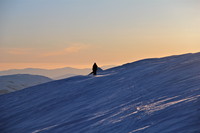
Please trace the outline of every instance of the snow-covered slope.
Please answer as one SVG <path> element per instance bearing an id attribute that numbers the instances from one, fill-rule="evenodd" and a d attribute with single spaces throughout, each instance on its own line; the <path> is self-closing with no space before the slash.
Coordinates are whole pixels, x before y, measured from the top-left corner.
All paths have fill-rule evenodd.
<path id="1" fill-rule="evenodd" d="M 12 75 L 0 76 L 0 94 L 2 94 L 12 92 L 18 90 L 19 90 L 32 86 L 48 82 L 52 81 L 51 79 L 43 76 L 37 75 L 21 74 L 15 74 L 17 75 Z"/>
<path id="2" fill-rule="evenodd" d="M 114 68 L 105 71 L 95 77 L 89 76 L 78 76 L 66 79 L 55 81 L 32 87 L 12 93 L 0 96 L 0 131 L 3 133 L 199 133 L 200 131 L 200 53 L 196 53 L 157 59 L 147 59 L 127 64 Z"/>

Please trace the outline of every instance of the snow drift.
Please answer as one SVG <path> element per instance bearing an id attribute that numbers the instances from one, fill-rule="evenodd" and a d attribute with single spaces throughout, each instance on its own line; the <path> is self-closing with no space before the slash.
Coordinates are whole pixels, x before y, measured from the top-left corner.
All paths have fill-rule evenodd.
<path id="1" fill-rule="evenodd" d="M 89 76 L 77 76 L 32 87 L 12 93 L 0 96 L 0 131 L 3 133 L 98 133 L 184 133 L 200 133 L 200 53 L 196 53 L 162 58 L 148 59 L 127 64 L 104 71 L 95 77 Z"/>

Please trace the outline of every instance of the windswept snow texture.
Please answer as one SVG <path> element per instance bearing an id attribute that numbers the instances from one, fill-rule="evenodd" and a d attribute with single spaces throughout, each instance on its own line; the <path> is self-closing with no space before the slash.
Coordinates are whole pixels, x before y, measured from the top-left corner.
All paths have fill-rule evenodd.
<path id="1" fill-rule="evenodd" d="M 14 74 L 16 75 L 12 75 L 0 76 L 0 94 L 2 94 L 12 92 L 23 89 L 29 87 L 40 84 L 52 81 L 52 79 L 50 79 L 50 78 L 38 75 L 21 74 Z"/>
<path id="2" fill-rule="evenodd" d="M 95 77 L 91 76 L 79 76 L 51 82 L 8 94 L 0 96 L 0 129 L 1 133 L 200 133 L 200 53 L 189 54 L 156 59 L 147 59 L 127 64 L 107 70 L 103 72 Z"/>

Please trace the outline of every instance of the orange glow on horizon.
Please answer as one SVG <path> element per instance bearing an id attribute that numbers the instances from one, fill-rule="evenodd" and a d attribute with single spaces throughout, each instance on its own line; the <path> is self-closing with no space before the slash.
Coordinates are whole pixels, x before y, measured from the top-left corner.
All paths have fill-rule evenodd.
<path id="1" fill-rule="evenodd" d="M 157 54 L 148 54 L 135 57 L 133 56 L 132 60 L 130 57 L 129 59 L 125 57 L 115 62 L 114 61 L 109 63 L 109 61 L 105 62 L 104 61 L 103 59 L 99 59 L 99 61 L 89 62 L 88 64 L 88 62 L 84 64 L 77 64 L 53 63 L 15 63 L 0 63 L 0 71 L 2 71 L 12 69 L 19 69 L 32 68 L 49 69 L 57 69 L 67 67 L 77 68 L 78 69 L 91 68 L 93 63 L 96 62 L 99 67 L 104 66 L 113 65 L 117 66 L 136 61 L 148 58 L 160 58 L 168 56 L 178 55 L 182 54 L 193 53 L 200 52 L 200 51 L 196 51 L 192 52 L 182 52 L 184 53 L 175 52 L 170 54 L 162 53 L 155 55 Z"/>
<path id="2" fill-rule="evenodd" d="M 2 5 L 0 41 L 0 71 L 11 69 L 34 68 L 52 69 L 65 67 L 84 68 L 91 68 L 92 64 L 96 61 L 98 66 L 113 65 L 120 65 L 147 58 L 152 58 L 200 52 L 200 16 L 200 5 L 198 0 L 187 0 L 183 1 L 179 0 L 162 1 L 117 1 L 113 0 L 109 1 L 99 1 L 93 2 L 87 1 L 83 2 L 79 1 L 61 1 L 41 2 L 40 0 L 26 1 L 17 0 L 17 1 L 4 1 Z"/>

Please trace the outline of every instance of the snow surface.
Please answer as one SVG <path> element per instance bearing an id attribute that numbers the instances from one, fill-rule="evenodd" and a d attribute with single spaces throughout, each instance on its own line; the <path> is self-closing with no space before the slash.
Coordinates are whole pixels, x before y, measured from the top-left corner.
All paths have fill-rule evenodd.
<path id="1" fill-rule="evenodd" d="M 200 133 L 200 53 L 188 54 L 155 59 L 147 59 L 127 64 L 104 71 L 95 77 L 91 76 L 77 76 L 40 85 L 28 88 L 12 93 L 0 96 L 0 129 L 1 133 Z"/>
<path id="2" fill-rule="evenodd" d="M 14 74 L 16 75 L 12 75 L 0 76 L 0 94 L 2 94 L 12 92 L 23 89 L 29 87 L 40 84 L 52 81 L 52 79 L 50 79 L 50 78 L 38 75 L 21 74 Z"/>

